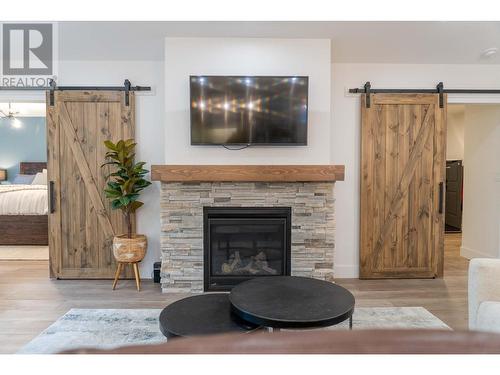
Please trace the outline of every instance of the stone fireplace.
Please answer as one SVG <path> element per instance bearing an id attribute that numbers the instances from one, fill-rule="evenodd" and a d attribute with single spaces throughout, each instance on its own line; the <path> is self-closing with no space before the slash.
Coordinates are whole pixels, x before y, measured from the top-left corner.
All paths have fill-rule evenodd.
<path id="1" fill-rule="evenodd" d="M 343 169 L 332 176 L 314 176 L 307 175 L 307 181 L 295 181 L 290 176 L 277 178 L 274 174 L 266 177 L 266 166 L 258 170 L 259 179 L 278 179 L 282 181 L 225 181 L 236 177 L 224 175 L 225 170 L 218 174 L 211 174 L 210 179 L 224 181 L 195 181 L 210 178 L 196 174 L 196 178 L 187 179 L 186 174 L 176 175 L 161 173 L 161 168 L 181 168 L 181 166 L 153 166 L 153 179 L 162 181 L 161 188 L 161 252 L 162 256 L 161 283 L 163 292 L 202 292 L 206 290 L 228 290 L 228 285 L 221 281 L 239 282 L 250 277 L 263 276 L 267 274 L 288 274 L 333 281 L 333 263 L 335 236 L 334 197 L 334 182 L 343 179 Z M 265 214 L 274 210 L 274 217 L 268 217 L 268 226 L 264 225 Z M 246 173 L 245 179 L 256 180 L 257 176 Z M 212 222 L 213 226 L 208 222 L 211 216 Z"/>

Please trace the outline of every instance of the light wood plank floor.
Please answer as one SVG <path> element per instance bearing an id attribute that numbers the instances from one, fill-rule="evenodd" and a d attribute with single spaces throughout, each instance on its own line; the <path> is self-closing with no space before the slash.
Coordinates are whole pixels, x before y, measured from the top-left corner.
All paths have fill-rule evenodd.
<path id="1" fill-rule="evenodd" d="M 135 292 L 134 280 L 120 281 L 116 291 L 111 291 L 111 280 L 91 281 L 49 280 L 48 275 L 48 261 L 0 261 L 0 353 L 13 353 L 36 336 L 71 308 L 160 308 L 186 295 L 179 294 L 162 294 L 159 285 L 143 279 L 143 291 Z M 458 256 L 461 239 L 460 234 L 446 235 L 445 274 L 444 279 L 430 280 L 376 280 L 340 279 L 336 281 L 352 291 L 356 298 L 357 306 L 423 306 L 455 329 L 467 329 L 467 260 Z"/>
<path id="2" fill-rule="evenodd" d="M 7 260 L 49 260 L 49 246 L 0 246 L 0 261 Z"/>

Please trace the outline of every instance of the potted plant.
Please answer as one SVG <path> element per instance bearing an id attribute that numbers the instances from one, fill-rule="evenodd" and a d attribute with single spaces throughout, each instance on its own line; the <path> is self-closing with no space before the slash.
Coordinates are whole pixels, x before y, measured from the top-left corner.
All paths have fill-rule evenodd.
<path id="1" fill-rule="evenodd" d="M 112 172 L 106 176 L 107 185 L 104 190 L 106 197 L 111 200 L 111 205 L 112 209 L 120 209 L 124 216 L 127 228 L 127 233 L 115 236 L 113 240 L 113 253 L 116 259 L 120 263 L 135 263 L 140 261 L 145 257 L 147 246 L 147 239 L 145 235 L 133 233 L 132 224 L 132 217 L 136 210 L 144 205 L 138 199 L 142 190 L 152 184 L 143 177 L 150 171 L 143 168 L 145 162 L 134 162 L 136 144 L 133 139 L 120 140 L 116 143 L 109 141 L 103 142 L 108 150 L 105 155 L 105 163 L 100 167 L 111 166 Z"/>

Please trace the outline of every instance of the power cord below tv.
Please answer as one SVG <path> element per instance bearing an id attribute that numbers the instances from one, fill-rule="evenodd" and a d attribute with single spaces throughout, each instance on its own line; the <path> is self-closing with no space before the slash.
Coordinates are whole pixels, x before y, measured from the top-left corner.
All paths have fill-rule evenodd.
<path id="1" fill-rule="evenodd" d="M 226 145 L 223 145 L 221 146 L 228 150 L 235 151 L 246 149 L 246 148 L 251 147 L 251 144 L 246 144 L 248 145 L 245 145 L 241 147 L 235 148 L 231 148 Z"/>

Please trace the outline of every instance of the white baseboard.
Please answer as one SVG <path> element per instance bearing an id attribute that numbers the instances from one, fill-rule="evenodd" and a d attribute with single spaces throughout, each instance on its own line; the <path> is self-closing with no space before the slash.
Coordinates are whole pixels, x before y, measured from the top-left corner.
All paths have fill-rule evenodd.
<path id="1" fill-rule="evenodd" d="M 358 278 L 359 276 L 359 266 L 357 265 L 335 265 L 334 263 L 334 278 Z"/>
<path id="2" fill-rule="evenodd" d="M 460 250 L 460 255 L 468 259 L 477 258 L 491 258 L 493 257 L 489 254 L 473 249 L 468 248 L 461 245 Z"/>

